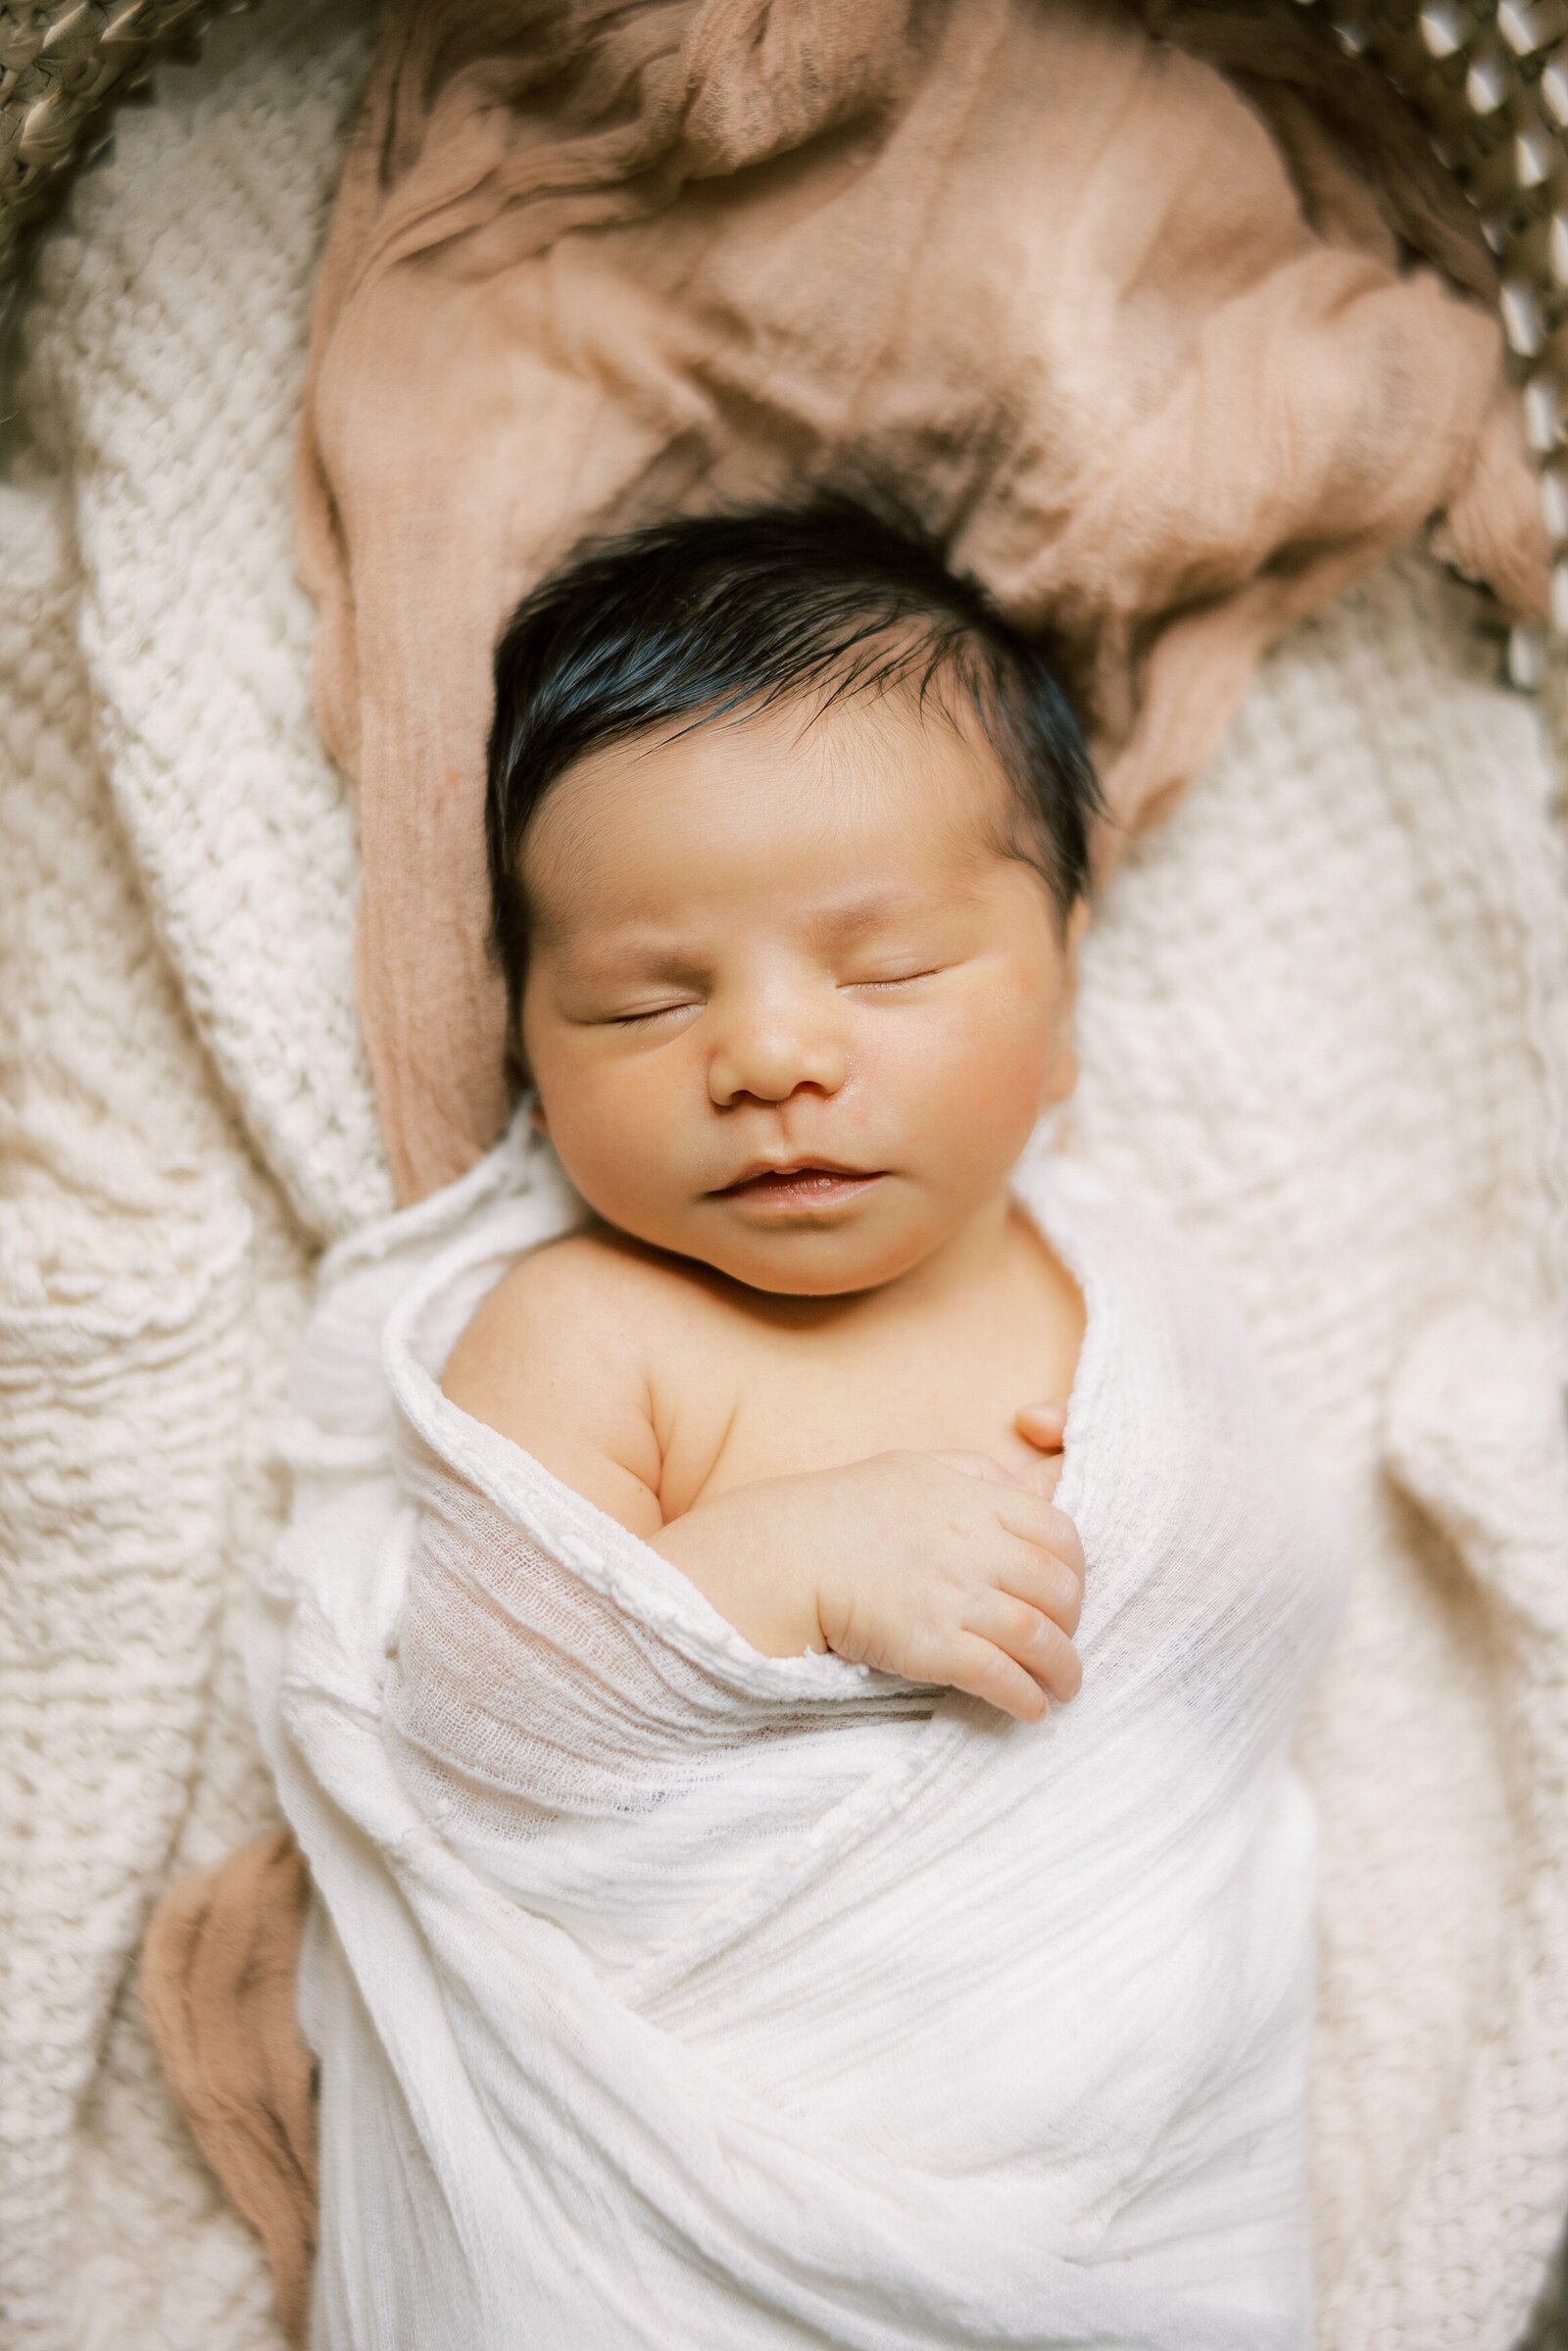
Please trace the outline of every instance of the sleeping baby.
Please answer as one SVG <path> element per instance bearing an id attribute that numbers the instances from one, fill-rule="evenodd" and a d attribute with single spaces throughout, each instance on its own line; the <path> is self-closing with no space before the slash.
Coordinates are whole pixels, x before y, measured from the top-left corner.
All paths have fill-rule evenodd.
<path id="1" fill-rule="evenodd" d="M 528 600 L 500 647 L 488 817 L 495 925 L 535 1118 L 596 1220 L 590 1230 L 526 1255 L 489 1297 L 447 1365 L 444 1390 L 673 1561 L 763 1653 L 814 1648 L 971 1692 L 1031 1721 L 1074 1692 L 1082 1549 L 1034 1466 L 1058 1441 L 1084 1325 L 1079 1288 L 1007 1185 L 1034 1127 L 1075 1075 L 1068 1028 L 1097 785 L 1074 720 L 1046 663 L 917 544 L 850 512 L 680 522 L 581 563 Z"/>
<path id="2" fill-rule="evenodd" d="M 302 1980 L 302 2014 L 321 2065 L 322 2223 L 312 2340 L 326 2351 L 759 2351 L 765 2346 L 1300 2351 L 1311 2326 L 1305 2131 L 1312 1982 L 1314 1821 L 1288 1755 L 1296 1713 L 1341 1606 L 1346 1542 L 1221 1282 L 1191 1242 L 1056 1146 L 1098 791 L 1077 724 L 1044 656 L 918 536 L 847 504 L 681 520 L 590 549 L 524 600 L 498 647 L 487 823 L 495 923 L 523 1097 L 512 1133 L 480 1169 L 328 1267 L 316 1347 L 323 1428 L 354 1359 L 380 1364 L 388 1452 L 368 1425 L 323 1438 L 280 1569 L 285 1627 L 259 1706 L 321 1900 Z"/>

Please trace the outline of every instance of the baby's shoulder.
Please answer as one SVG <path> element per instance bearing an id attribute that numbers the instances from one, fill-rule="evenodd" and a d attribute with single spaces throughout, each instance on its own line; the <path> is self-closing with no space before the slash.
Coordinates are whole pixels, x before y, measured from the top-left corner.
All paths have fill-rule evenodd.
<path id="1" fill-rule="evenodd" d="M 560 1477 L 640 1533 L 657 1527 L 662 1452 L 654 1400 L 661 1371 L 683 1333 L 690 1344 L 692 1290 L 678 1266 L 610 1228 L 594 1226 L 529 1249 L 484 1297 L 448 1357 L 440 1383 L 447 1399 L 533 1454 Z"/>
<path id="2" fill-rule="evenodd" d="M 485 1295 L 451 1352 L 441 1384 L 449 1395 L 477 1378 L 506 1378 L 525 1358 L 536 1367 L 547 1365 L 556 1373 L 628 1366 L 643 1341 L 657 1338 L 670 1309 L 674 1285 L 669 1273 L 645 1248 L 610 1228 L 595 1226 L 529 1248 Z"/>

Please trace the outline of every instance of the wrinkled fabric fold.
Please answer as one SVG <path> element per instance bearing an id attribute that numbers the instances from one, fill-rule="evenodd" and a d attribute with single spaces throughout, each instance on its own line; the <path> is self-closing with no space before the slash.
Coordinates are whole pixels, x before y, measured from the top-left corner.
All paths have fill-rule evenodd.
<path id="1" fill-rule="evenodd" d="M 157 2054 L 202 2149 L 263 2239 L 274 2285 L 279 2318 L 290 2345 L 303 2347 L 316 2237 L 318 2180 L 312 2066 L 296 2026 L 296 1983 L 301 1922 L 309 1900 L 309 1880 L 297 1847 L 286 1831 L 275 1830 L 244 1846 L 219 1867 L 180 1880 L 154 1912 L 137 1968 L 144 2012 Z"/>
<path id="2" fill-rule="evenodd" d="M 1439 514 L 1449 554 L 1522 610 L 1544 596 L 1544 548 L 1477 238 L 1406 143 L 1370 137 L 1352 68 L 1311 75 L 1300 27 L 1238 33 L 1232 12 L 1165 8 L 1159 21 L 1234 67 L 1237 79 L 1147 31 L 1132 9 L 1078 0 L 654 0 L 630 9 L 587 0 L 449 0 L 394 19 L 350 150 L 318 293 L 297 476 L 302 569 L 320 606 L 315 693 L 328 747 L 358 781 L 365 864 L 358 986 L 389 1153 L 402 1199 L 450 1181 L 497 1137 L 505 1116 L 502 988 L 487 959 L 481 805 L 492 645 L 511 603 L 587 532 L 825 481 L 902 500 L 1029 630 L 1052 630 L 1090 717 L 1115 809 L 1100 859 L 1171 802 L 1212 749 L 1265 644 Z"/>
<path id="3" fill-rule="evenodd" d="M 1310 2329 L 1305 2115 L 1312 1991 L 1314 1821 L 1287 1753 L 1297 1708 L 1337 1618 L 1347 1567 L 1344 1526 L 1275 1402 L 1238 1315 L 1194 1249 L 1070 1159 L 1037 1149 L 1014 1188 L 1082 1285 L 1089 1316 L 1058 1490 L 1090 1555 L 1080 1698 L 1026 1726 L 971 1698 L 814 1654 L 761 1656 L 668 1561 L 440 1394 L 445 1351 L 504 1267 L 582 1213 L 551 1154 L 521 1124 L 458 1186 L 329 1255 L 296 1374 L 295 1510 L 252 1629 L 253 1684 L 264 1739 L 319 1902 L 301 1974 L 301 2017 L 320 2060 L 321 2218 L 311 2339 L 319 2351 L 439 2351 L 568 2341 L 581 2351 L 828 2344 L 873 2351 L 1107 2343 L 1168 2351 L 1298 2351 Z"/>

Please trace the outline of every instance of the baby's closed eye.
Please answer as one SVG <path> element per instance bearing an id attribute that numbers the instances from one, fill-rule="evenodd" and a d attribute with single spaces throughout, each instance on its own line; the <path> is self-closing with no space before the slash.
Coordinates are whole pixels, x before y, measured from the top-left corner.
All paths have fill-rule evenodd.
<path id="1" fill-rule="evenodd" d="M 842 981 L 840 987 L 870 989 L 888 989 L 904 987 L 913 982 L 936 977 L 944 965 L 924 965 L 917 968 L 886 975 Z"/>
<path id="2" fill-rule="evenodd" d="M 655 1021 L 678 1012 L 700 1008 L 694 1002 L 687 1002 L 651 1007 L 607 1015 L 607 1025 L 624 1026 Z"/>

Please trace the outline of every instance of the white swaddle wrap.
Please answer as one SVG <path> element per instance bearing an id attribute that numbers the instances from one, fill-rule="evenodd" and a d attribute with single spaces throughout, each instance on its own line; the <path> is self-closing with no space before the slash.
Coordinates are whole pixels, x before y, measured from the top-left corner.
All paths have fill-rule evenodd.
<path id="1" fill-rule="evenodd" d="M 1068 1158 L 1032 1149 L 1013 1188 L 1083 1288 L 1088 1317 L 1057 1500 L 1078 1522 L 1088 1559 L 1080 1697 L 1037 1725 L 829 1656 L 764 1658 L 662 1557 L 439 1393 L 446 1350 L 509 1258 L 584 1215 L 550 1151 L 521 1124 L 464 1181 L 332 1250 L 296 1368 L 293 1517 L 255 1613 L 252 1680 L 265 1741 L 320 1896 L 301 1987 L 306 2030 L 321 2057 L 322 2207 L 315 2351 L 752 2351 L 762 2346 L 1104 2346 L 1274 2351 L 1308 2340 L 1304 2107 L 1312 1991 L 1313 1815 L 1287 1757 L 1295 1711 L 1339 1611 L 1347 1558 L 1338 1515 L 1286 1424 L 1235 1310 L 1200 1255 Z"/>

